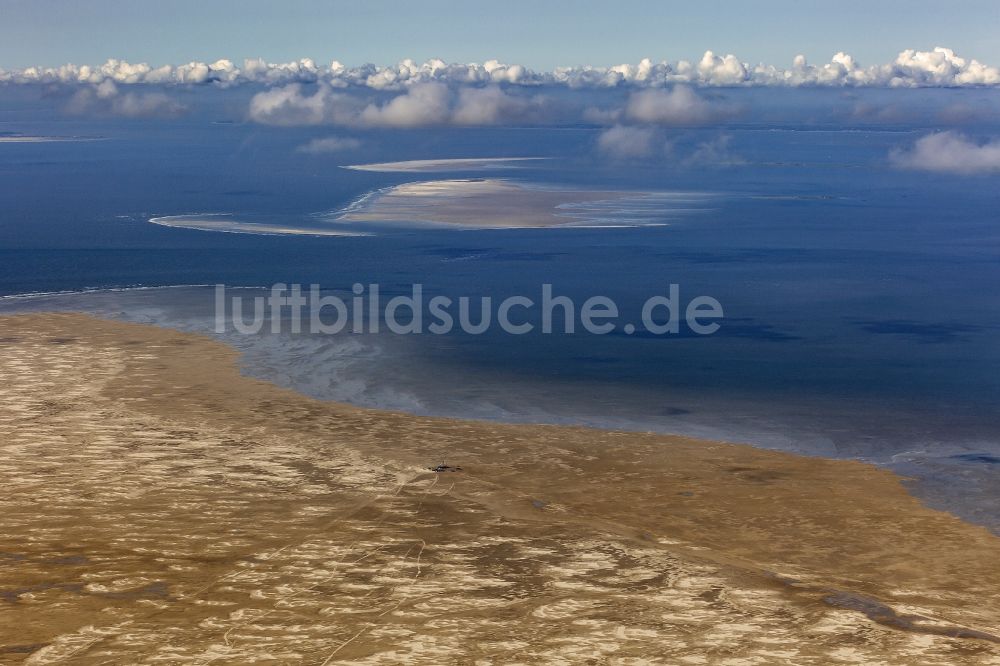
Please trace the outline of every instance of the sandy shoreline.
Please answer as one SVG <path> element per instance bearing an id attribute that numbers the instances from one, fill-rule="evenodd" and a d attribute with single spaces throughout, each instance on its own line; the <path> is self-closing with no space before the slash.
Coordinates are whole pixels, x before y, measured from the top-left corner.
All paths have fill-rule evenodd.
<path id="1" fill-rule="evenodd" d="M 400 663 L 789 663 L 1000 663 L 1000 540 L 986 530 L 920 505 L 890 472 L 857 462 L 816 459 L 716 442 L 565 427 L 508 425 L 421 417 L 320 402 L 238 374 L 236 352 L 207 338 L 75 314 L 0 316 L 0 402 L 0 663 Z M 463 471 L 436 473 L 426 469 L 443 461 Z"/>

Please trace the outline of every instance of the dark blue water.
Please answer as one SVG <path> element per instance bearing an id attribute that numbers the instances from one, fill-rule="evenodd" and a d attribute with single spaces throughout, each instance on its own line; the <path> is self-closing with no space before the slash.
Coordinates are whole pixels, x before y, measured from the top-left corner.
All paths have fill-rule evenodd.
<path id="1" fill-rule="evenodd" d="M 93 293 L 2 300 L 0 310 L 70 308 L 195 330 L 211 329 L 212 289 L 106 291 L 135 286 L 228 284 L 255 287 L 286 281 L 347 291 L 353 283 L 379 283 L 384 294 L 405 293 L 418 281 L 428 295 L 538 296 L 542 282 L 571 297 L 611 296 L 622 310 L 622 319 L 636 321 L 643 300 L 677 282 L 684 298 L 710 294 L 726 308 L 721 330 L 713 336 L 604 335 L 454 335 L 223 336 L 246 353 L 247 370 L 319 397 L 442 414 L 524 421 L 570 422 L 697 434 L 823 455 L 869 459 L 919 476 L 927 500 L 992 526 L 999 526 L 1000 385 L 1000 178 L 908 172 L 893 168 L 887 156 L 934 128 L 930 111 L 889 123 L 849 123 L 832 111 L 844 101 L 838 91 L 779 91 L 769 103 L 745 93 L 761 111 L 720 128 L 665 130 L 673 155 L 641 163 L 612 162 L 595 151 L 596 128 L 446 129 L 355 133 L 363 147 L 344 154 L 306 155 L 294 149 L 312 138 L 337 133 L 315 128 L 266 128 L 242 122 L 243 91 L 182 121 L 79 121 L 45 112 L 42 102 L 0 90 L 0 130 L 42 135 L 101 137 L 98 141 L 0 145 L 0 294 L 99 290 Z M 288 220 L 341 207 L 373 189 L 414 180 L 481 175 L 372 173 L 339 169 L 341 164 L 408 159 L 498 156 L 549 156 L 511 176 L 530 182 L 595 188 L 683 190 L 715 194 L 710 208 L 658 228 L 467 231 L 405 229 L 364 237 L 322 238 L 225 234 L 154 226 L 149 217 L 218 211 Z M 933 110 L 986 98 L 995 107 L 995 91 L 945 91 L 871 93 L 903 108 Z M 727 136 L 726 158 L 702 164 L 684 160 L 699 144 Z M 990 136 L 999 130 L 987 120 L 961 129 L 973 136 Z M 779 114 L 792 100 L 795 113 Z"/>

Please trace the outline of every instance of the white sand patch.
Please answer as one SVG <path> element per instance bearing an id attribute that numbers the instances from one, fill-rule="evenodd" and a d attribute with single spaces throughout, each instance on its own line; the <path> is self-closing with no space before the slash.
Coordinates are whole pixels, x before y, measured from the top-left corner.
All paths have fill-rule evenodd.
<path id="1" fill-rule="evenodd" d="M 150 218 L 149 222 L 160 226 L 205 231 L 267 235 L 331 236 L 363 236 L 368 234 L 341 229 L 329 229 L 283 224 L 277 224 L 239 220 L 227 213 L 207 213 L 199 214 L 164 216 Z"/>
<path id="2" fill-rule="evenodd" d="M 526 162 L 548 159 L 543 157 L 509 157 L 507 158 L 469 158 L 414 160 L 404 161 L 350 165 L 342 167 L 351 170 L 377 172 L 412 172 L 416 173 L 503 169 L 516 168 Z"/>
<path id="3" fill-rule="evenodd" d="M 93 141 L 102 140 L 102 137 L 85 137 L 63 136 L 46 136 L 16 135 L 0 135 L 0 144 L 15 144 L 40 143 L 73 142 Z"/>

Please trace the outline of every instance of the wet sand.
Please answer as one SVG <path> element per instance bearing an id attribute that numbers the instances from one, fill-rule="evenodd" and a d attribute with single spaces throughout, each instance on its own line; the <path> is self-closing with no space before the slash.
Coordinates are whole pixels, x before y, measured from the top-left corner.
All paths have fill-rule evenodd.
<path id="1" fill-rule="evenodd" d="M 500 228 L 534 228 L 586 224 L 597 222 L 609 212 L 605 209 L 586 210 L 588 205 L 600 204 L 626 207 L 658 195 L 652 192 L 609 191 L 531 187 L 518 182 L 494 179 L 455 179 L 405 183 L 373 192 L 338 215 L 335 220 L 342 222 L 391 222 L 420 223 L 481 229 Z M 703 204 L 704 195 L 674 195 L 687 213 L 687 206 Z"/>
<path id="2" fill-rule="evenodd" d="M 391 162 L 348 165 L 341 167 L 348 170 L 394 173 L 429 173 L 453 171 L 513 169 L 531 162 L 548 159 L 543 157 L 509 157 L 505 158 L 467 158 L 412 160 Z"/>
<path id="3" fill-rule="evenodd" d="M 206 338 L 78 315 L 50 314 L 0 318 L 0 663 L 331 664 L 517 664 L 1000 663 L 1000 541 L 985 530 L 919 504 L 892 473 L 861 463 L 820 459 L 684 438 L 550 426 L 521 426 L 421 417 L 320 402 L 239 374 L 236 352 Z M 462 471 L 431 472 L 442 461 Z"/>
<path id="4" fill-rule="evenodd" d="M 228 214 L 190 214 L 186 215 L 163 216 L 150 218 L 149 222 L 160 226 L 189 229 L 203 231 L 268 235 L 334 236 L 362 236 L 366 233 L 340 229 L 295 226 L 284 224 L 272 224 L 239 220 Z"/>
<path id="5" fill-rule="evenodd" d="M 0 144 L 7 143 L 40 143 L 63 142 L 73 142 L 101 140 L 101 137 L 52 136 L 40 136 L 13 134 L 6 134 L 0 133 Z"/>

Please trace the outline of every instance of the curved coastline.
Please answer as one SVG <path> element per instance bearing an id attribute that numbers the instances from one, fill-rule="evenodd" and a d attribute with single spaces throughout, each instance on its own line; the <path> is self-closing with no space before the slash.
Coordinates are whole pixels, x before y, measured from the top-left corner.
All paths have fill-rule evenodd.
<path id="1" fill-rule="evenodd" d="M 215 323 L 213 285 L 142 285 L 0 296 L 0 316 L 54 311 L 79 313 L 121 322 L 147 324 L 181 332 L 205 335 L 241 351 L 240 366 L 243 374 L 307 394 L 312 398 L 367 408 L 401 411 L 420 416 L 483 420 L 504 424 L 550 424 L 727 441 L 762 449 L 837 460 L 859 460 L 891 471 L 904 478 L 909 491 L 930 508 L 945 511 L 1000 535 L 993 497 L 985 488 L 991 478 L 987 463 L 994 450 L 957 432 L 940 434 L 945 439 L 926 441 L 927 448 L 841 451 L 830 443 L 825 434 L 842 426 L 816 403 L 807 408 L 816 411 L 812 420 L 796 420 L 793 413 L 777 411 L 772 407 L 702 395 L 669 397 L 697 413 L 697 418 L 645 419 L 641 410 L 625 413 L 565 409 L 562 404 L 579 396 L 570 385 L 562 385 L 557 392 L 570 391 L 562 402 L 531 401 L 538 387 L 523 383 L 513 394 L 485 383 L 481 399 L 462 397 L 446 400 L 453 375 L 438 367 L 441 379 L 429 384 L 415 379 L 427 369 L 419 364 L 410 368 L 404 360 L 407 347 L 397 348 L 393 340 L 377 337 L 364 342 L 348 340 L 304 346 L 295 341 L 211 333 Z M 269 285 L 226 285 L 231 293 L 269 292 Z M 624 394 L 628 400 L 654 409 L 655 405 L 634 392 Z M 302 360 L 311 353 L 322 359 L 303 368 Z M 902 413 L 882 418 L 913 419 L 914 414 Z M 852 412 L 863 405 L 846 403 L 839 408 Z M 366 350 L 364 357 L 356 357 L 357 342 Z M 743 418 L 728 418 L 732 411 L 746 413 Z M 518 390 L 527 398 L 510 402 Z M 322 382 L 312 381 L 318 375 L 327 378 Z M 865 436 L 863 427 L 855 434 Z"/>

